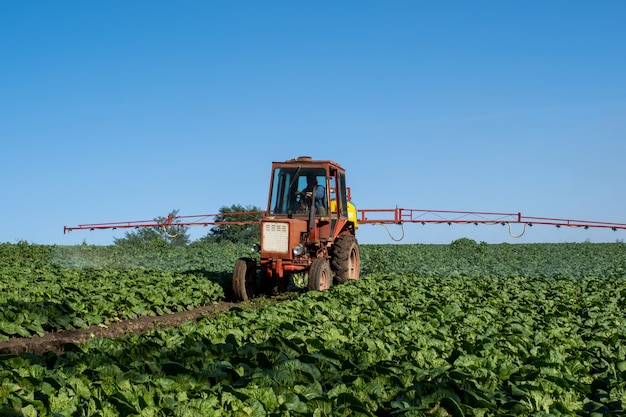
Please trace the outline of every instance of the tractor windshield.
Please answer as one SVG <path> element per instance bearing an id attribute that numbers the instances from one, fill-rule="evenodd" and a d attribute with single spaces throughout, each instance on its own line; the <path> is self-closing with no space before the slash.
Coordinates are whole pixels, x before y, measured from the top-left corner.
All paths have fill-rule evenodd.
<path id="1" fill-rule="evenodd" d="M 328 187 L 325 170 L 322 168 L 313 168 L 292 167 L 288 168 L 279 168 L 274 171 L 274 175 L 272 181 L 272 193 L 270 203 L 270 213 L 274 215 L 303 215 L 308 214 L 310 209 L 313 207 L 318 215 L 326 215 L 328 208 Z"/>

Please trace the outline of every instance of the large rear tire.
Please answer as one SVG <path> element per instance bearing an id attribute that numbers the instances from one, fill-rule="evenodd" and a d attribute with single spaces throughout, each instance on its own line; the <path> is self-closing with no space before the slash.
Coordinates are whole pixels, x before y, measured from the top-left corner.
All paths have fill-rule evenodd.
<path id="1" fill-rule="evenodd" d="M 360 253 L 357 240 L 354 235 L 345 235 L 337 238 L 333 247 L 331 254 L 331 265 L 336 279 L 338 283 L 344 283 L 349 280 L 358 280 L 360 276 Z"/>
<path id="2" fill-rule="evenodd" d="M 233 285 L 233 289 L 236 300 L 241 301 L 247 301 L 256 294 L 256 262 L 250 258 L 241 258 L 236 261 L 233 273 L 232 283 Z"/>
<path id="3" fill-rule="evenodd" d="M 323 291 L 329 289 L 332 284 L 332 271 L 329 262 L 325 259 L 318 258 L 313 261 L 309 270 L 308 277 L 308 291 Z"/>

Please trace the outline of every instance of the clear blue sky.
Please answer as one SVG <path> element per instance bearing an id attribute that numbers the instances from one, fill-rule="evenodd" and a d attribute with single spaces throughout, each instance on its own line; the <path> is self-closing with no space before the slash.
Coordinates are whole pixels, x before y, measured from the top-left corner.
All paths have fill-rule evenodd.
<path id="1" fill-rule="evenodd" d="M 152 219 L 178 209 L 180 214 L 216 213 L 222 206 L 234 204 L 266 206 L 270 163 L 302 155 L 338 161 L 346 170 L 357 208 L 405 208 L 519 212 L 529 215 L 626 223 L 626 46 L 626 1 L 315 1 L 137 1 L 7 1 L 0 3 L 0 123 L 2 192 L 0 242 L 58 244 L 109 244 L 125 232 L 62 232 L 65 224 Z M 406 226 L 404 243 L 447 243 L 462 236 L 492 243 L 607 241 L 626 239 L 626 232 L 567 230 L 537 226 L 515 241 L 502 226 Z M 382 226 L 362 226 L 357 234 L 361 243 L 392 243 Z M 191 236 L 203 236 L 208 229 L 195 228 Z"/>

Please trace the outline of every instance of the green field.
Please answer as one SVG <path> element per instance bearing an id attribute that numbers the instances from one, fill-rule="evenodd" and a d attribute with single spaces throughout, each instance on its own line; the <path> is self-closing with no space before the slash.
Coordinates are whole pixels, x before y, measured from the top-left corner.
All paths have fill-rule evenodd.
<path id="1" fill-rule="evenodd" d="M 0 415 L 116 416 L 121 415 L 164 416 L 361 416 L 473 416 L 624 415 L 626 407 L 626 244 L 587 244 L 486 245 L 462 238 L 449 245 L 362 245 L 362 280 L 334 287 L 330 291 L 309 293 L 260 309 L 236 308 L 213 318 L 205 318 L 176 327 L 114 339 L 93 339 L 83 345 L 69 345 L 64 353 L 0 355 Z M 113 320 L 187 309 L 223 299 L 234 259 L 247 253 L 245 246 L 191 246 L 170 250 L 159 248 L 131 253 L 120 248 L 84 246 L 70 247 L 0 244 L 0 336 L 20 335 L 26 337 L 49 330 L 68 329 Z"/>

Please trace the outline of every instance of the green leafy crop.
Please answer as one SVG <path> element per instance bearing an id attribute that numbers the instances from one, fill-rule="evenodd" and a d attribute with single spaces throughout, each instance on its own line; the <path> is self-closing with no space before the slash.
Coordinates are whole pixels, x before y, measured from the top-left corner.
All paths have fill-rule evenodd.
<path id="1" fill-rule="evenodd" d="M 0 355 L 0 414 L 35 415 L 136 415 L 145 416 L 178 415 L 321 416 L 325 415 L 488 416 L 520 416 L 623 415 L 626 407 L 626 280 L 624 273 L 624 245 L 487 245 L 466 243 L 453 245 L 365 246 L 361 249 L 365 278 L 321 292 L 309 292 L 297 298 L 260 309 L 235 308 L 219 316 L 118 339 L 93 339 L 81 346 L 69 346 L 63 355 Z M 129 275 L 136 282 L 155 271 L 103 269 L 99 281 Z M 160 277 L 146 287 L 162 279 L 164 283 L 157 294 L 184 287 L 175 271 L 161 271 L 172 276 L 172 284 Z M 71 270 L 56 285 L 71 289 L 72 274 L 95 273 L 95 269 Z M 12 270 L 36 278 L 38 264 L 28 271 L 24 263 Z"/>

